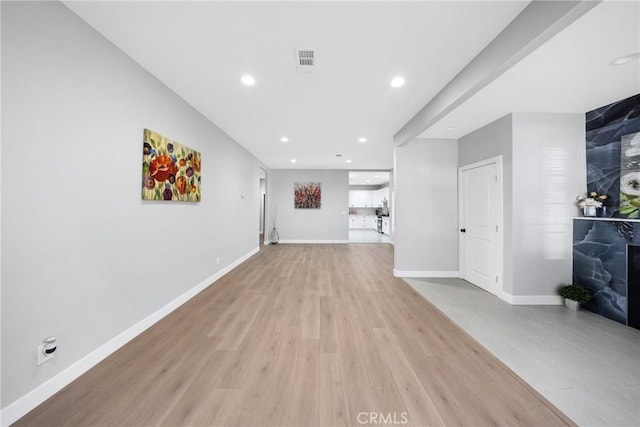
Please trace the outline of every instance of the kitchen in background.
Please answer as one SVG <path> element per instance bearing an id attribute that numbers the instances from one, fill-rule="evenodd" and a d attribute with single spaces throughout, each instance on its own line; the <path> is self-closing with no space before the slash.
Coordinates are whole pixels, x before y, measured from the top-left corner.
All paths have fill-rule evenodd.
<path id="1" fill-rule="evenodd" d="M 351 171 L 349 175 L 349 240 L 353 243 L 390 243 L 391 226 L 390 209 L 390 192 L 389 179 L 390 173 L 386 171 Z"/>

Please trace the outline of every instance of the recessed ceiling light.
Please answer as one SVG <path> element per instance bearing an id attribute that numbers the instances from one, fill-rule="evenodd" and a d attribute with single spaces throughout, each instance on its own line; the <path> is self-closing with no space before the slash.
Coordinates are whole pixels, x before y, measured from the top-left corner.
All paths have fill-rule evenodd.
<path id="1" fill-rule="evenodd" d="M 241 81 L 244 85 L 248 86 L 252 86 L 255 84 L 255 80 L 252 76 L 248 75 L 244 75 L 241 77 Z"/>
<path id="2" fill-rule="evenodd" d="M 458 129 L 454 126 L 449 126 L 448 128 L 447 126 L 447 131 L 452 131 L 456 129 Z"/>
<path id="3" fill-rule="evenodd" d="M 296 163 L 296 159 L 291 159 L 291 163 Z"/>
<path id="4" fill-rule="evenodd" d="M 289 142 L 289 138 L 287 137 L 283 137 L 279 140 L 284 143 L 285 143 Z"/>
<path id="5" fill-rule="evenodd" d="M 374 175 L 375 178 L 379 178 L 379 175 Z"/>
<path id="6" fill-rule="evenodd" d="M 366 182 L 369 183 L 370 181 L 371 180 L 367 179 Z"/>
<path id="7" fill-rule="evenodd" d="M 348 159 L 347 158 L 346 163 L 352 163 L 352 160 Z"/>
<path id="8" fill-rule="evenodd" d="M 342 154 L 336 154 L 335 156 L 339 158 L 342 157 Z"/>
<path id="9" fill-rule="evenodd" d="M 361 137 L 357 140 L 361 143 L 363 143 L 367 142 L 367 138 L 365 137 Z"/>
<path id="10" fill-rule="evenodd" d="M 617 65 L 622 65 L 637 59 L 640 58 L 640 52 L 636 52 L 634 53 L 616 58 L 610 62 L 610 65 L 616 66 Z"/>
<path id="11" fill-rule="evenodd" d="M 391 83 L 390 83 L 392 87 L 397 88 L 404 86 L 405 82 L 405 80 L 403 77 L 399 76 L 395 76 L 391 81 Z"/>

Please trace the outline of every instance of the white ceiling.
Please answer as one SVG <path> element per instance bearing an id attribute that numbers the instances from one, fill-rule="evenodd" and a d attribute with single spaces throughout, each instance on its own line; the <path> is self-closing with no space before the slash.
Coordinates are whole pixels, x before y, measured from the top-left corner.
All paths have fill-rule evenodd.
<path id="1" fill-rule="evenodd" d="M 517 112 L 583 113 L 635 94 L 640 93 L 640 61 L 636 60 L 621 66 L 611 66 L 609 62 L 618 57 L 640 51 L 640 1 L 605 1 L 594 8 L 509 70 L 451 113 L 420 135 L 424 138 L 458 138 L 507 114 Z"/>
<path id="2" fill-rule="evenodd" d="M 446 2 L 158 2 L 117 2 L 65 1 L 68 7 L 251 152 L 267 166 L 275 168 L 392 169 L 393 135 L 527 5 L 529 1 L 495 2 L 462 1 Z M 317 72 L 309 75 L 296 74 L 294 50 L 300 47 L 317 49 Z M 392 89 L 389 84 L 392 76 L 402 74 L 407 83 L 402 89 Z M 257 83 L 252 87 L 242 86 L 240 76 L 251 72 Z M 279 141 L 283 135 L 290 139 L 286 144 Z M 357 142 L 362 135 L 368 139 L 364 144 Z"/>
<path id="3" fill-rule="evenodd" d="M 196 2 L 64 2 L 67 6 L 271 168 L 376 170 L 392 168 L 393 135 L 507 25 L 529 2 L 525 1 L 297 2 L 200 1 Z M 457 138 L 512 111 L 581 113 L 640 92 L 640 60 L 617 68 L 607 65 L 614 57 L 640 51 L 640 2 L 603 2 L 426 131 L 421 137 Z M 316 74 L 296 74 L 294 50 L 299 47 L 316 49 L 318 64 Z M 394 89 L 388 86 L 392 76 L 402 74 L 408 83 L 402 88 Z M 244 73 L 251 73 L 257 81 L 254 87 L 244 87 L 239 80 Z M 279 142 L 282 135 L 290 138 L 288 143 Z M 367 138 L 366 144 L 357 142 L 362 135 Z"/>

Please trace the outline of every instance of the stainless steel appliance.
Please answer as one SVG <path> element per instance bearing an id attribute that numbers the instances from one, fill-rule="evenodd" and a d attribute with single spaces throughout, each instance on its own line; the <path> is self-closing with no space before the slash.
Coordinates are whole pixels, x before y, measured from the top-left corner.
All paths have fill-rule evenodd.
<path id="1" fill-rule="evenodd" d="M 377 216 L 377 232 L 379 233 L 383 233 L 382 226 L 383 221 L 381 216 Z"/>

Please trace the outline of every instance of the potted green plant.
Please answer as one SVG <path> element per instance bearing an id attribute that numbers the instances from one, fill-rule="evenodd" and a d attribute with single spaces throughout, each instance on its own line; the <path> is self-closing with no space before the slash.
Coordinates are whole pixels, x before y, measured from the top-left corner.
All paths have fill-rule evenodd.
<path id="1" fill-rule="evenodd" d="M 588 302 L 592 298 L 588 290 L 582 287 L 575 284 L 559 287 L 559 294 L 564 298 L 564 302 L 566 307 L 572 310 L 579 310 L 581 304 Z"/>

